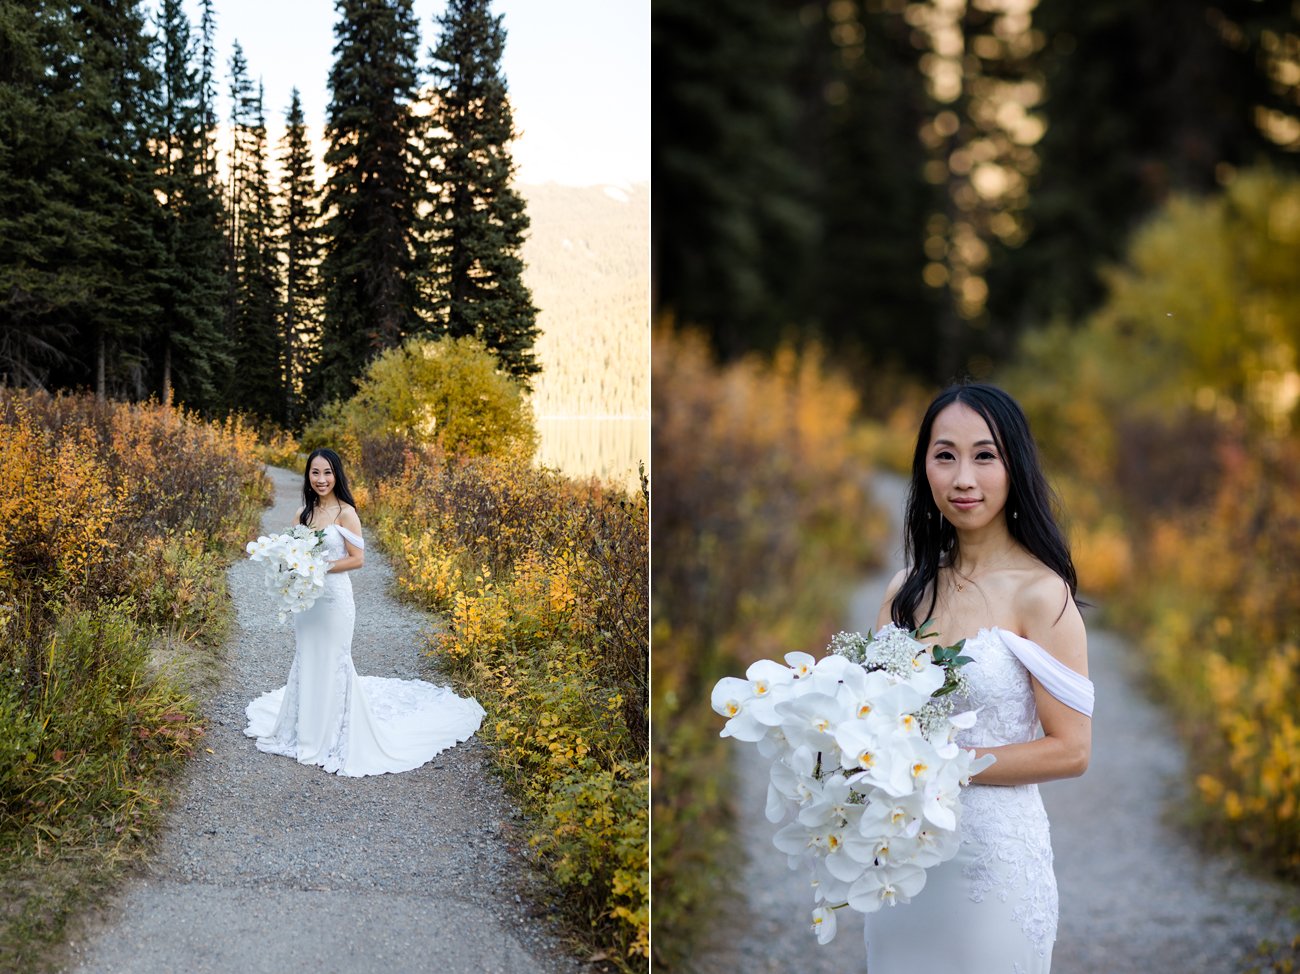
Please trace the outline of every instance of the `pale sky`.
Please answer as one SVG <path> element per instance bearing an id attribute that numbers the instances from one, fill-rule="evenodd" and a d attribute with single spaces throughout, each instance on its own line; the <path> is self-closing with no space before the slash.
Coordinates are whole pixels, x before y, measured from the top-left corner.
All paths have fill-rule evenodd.
<path id="1" fill-rule="evenodd" d="M 503 63 L 519 138 L 511 147 L 519 181 L 525 183 L 555 182 L 576 186 L 649 182 L 650 75 L 649 0 L 493 0 L 492 13 L 503 16 L 507 35 Z M 222 111 L 227 114 L 228 65 L 234 39 L 242 45 L 253 81 L 263 80 L 268 125 L 274 146 L 295 85 L 299 88 L 305 115 L 314 139 L 323 131 L 334 37 L 335 10 L 333 0 L 216 0 L 218 72 Z M 445 10 L 445 0 L 413 0 L 421 36 L 420 65 L 425 69 L 434 37 L 434 18 Z M 186 0 L 185 7 L 197 34 L 200 14 L 198 0 Z"/>

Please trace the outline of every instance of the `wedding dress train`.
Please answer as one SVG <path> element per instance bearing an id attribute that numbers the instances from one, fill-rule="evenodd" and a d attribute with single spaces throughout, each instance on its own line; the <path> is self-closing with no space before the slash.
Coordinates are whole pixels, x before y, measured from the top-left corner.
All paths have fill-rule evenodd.
<path id="1" fill-rule="evenodd" d="M 310 609 L 295 615 L 296 649 L 286 685 L 255 698 L 246 708 L 248 723 L 244 733 L 256 739 L 257 749 L 321 767 L 326 771 L 352 777 L 409 771 L 422 765 L 443 750 L 469 738 L 479 728 L 485 712 L 475 699 L 458 697 L 452 690 L 422 681 L 357 675 L 350 653 L 356 613 L 349 574 L 344 572 L 326 575 L 325 590 Z M 332 561 L 345 556 L 344 537 L 359 549 L 364 546 L 362 538 L 340 525 L 332 524 L 325 529 L 325 545 Z"/>
<path id="2" fill-rule="evenodd" d="M 1056 934 L 1058 903 L 1048 822 L 1037 785 L 1003 786 L 973 784 L 961 790 L 961 845 L 957 857 L 927 871 L 926 887 L 909 903 L 885 908 L 866 916 L 867 974 L 1048 974 Z M 955 712 L 979 708 L 977 725 L 957 736 L 962 747 L 984 747 L 1034 740 L 1039 728 L 1030 674 L 1051 694 L 1079 712 L 1092 715 L 1093 684 L 1031 641 L 1000 628 L 990 628 L 965 641 L 964 653 L 973 660 L 963 668 L 971 686 L 967 700 L 957 702 Z"/>

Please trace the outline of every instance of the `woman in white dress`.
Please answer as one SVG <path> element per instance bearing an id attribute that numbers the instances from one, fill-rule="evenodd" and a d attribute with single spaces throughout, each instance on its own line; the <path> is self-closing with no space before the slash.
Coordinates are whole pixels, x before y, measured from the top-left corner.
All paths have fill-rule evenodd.
<path id="1" fill-rule="evenodd" d="M 350 654 L 356 612 L 348 573 L 364 566 L 364 543 L 361 526 L 340 458 L 332 449 L 317 449 L 309 456 L 304 476 L 303 505 L 296 514 L 296 522 L 322 531 L 331 562 L 323 592 L 309 610 L 294 615 L 296 649 L 286 685 L 254 699 L 245 710 L 249 721 L 245 731 L 263 752 L 287 756 L 347 777 L 409 771 L 424 764 L 441 751 L 469 738 L 479 727 L 485 711 L 475 700 L 456 696 L 451 690 L 422 681 L 358 676 Z"/>
<path id="2" fill-rule="evenodd" d="M 929 871 L 925 887 L 911 903 L 870 913 L 865 924 L 869 974 L 1048 974 L 1057 923 L 1057 897 L 1048 824 L 1036 783 L 1081 775 L 1089 763 L 1093 690 L 1087 674 L 1086 633 L 1076 600 L 1076 575 L 1067 545 L 1052 513 L 1052 499 L 1024 413 L 1011 397 L 992 386 L 971 383 L 948 388 L 934 400 L 923 419 L 915 451 L 905 527 L 906 566 L 890 583 L 877 623 L 912 629 L 931 619 L 936 641 L 949 646 L 964 637 L 970 695 L 956 710 L 979 708 L 978 724 L 957 741 L 997 760 L 962 790 L 961 847 L 957 857 Z"/>

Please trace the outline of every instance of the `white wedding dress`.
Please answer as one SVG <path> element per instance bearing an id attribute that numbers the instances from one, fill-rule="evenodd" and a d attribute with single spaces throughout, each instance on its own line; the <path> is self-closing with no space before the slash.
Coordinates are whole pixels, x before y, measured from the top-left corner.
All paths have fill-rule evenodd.
<path id="1" fill-rule="evenodd" d="M 973 784 L 961 790 L 960 849 L 955 858 L 928 870 L 925 888 L 909 903 L 885 908 L 866 916 L 867 974 L 1048 974 L 1056 934 L 1058 902 L 1048 821 L 1037 785 L 1005 786 Z M 1093 684 L 1031 641 L 999 628 L 984 629 L 964 644 L 964 653 L 973 660 L 963 668 L 971 686 L 967 699 L 956 701 L 955 713 L 979 707 L 977 725 L 957 737 L 962 747 L 986 747 L 1034 740 L 1040 730 L 1030 674 L 1055 698 L 1090 716 L 1093 702 Z"/>
<path id="2" fill-rule="evenodd" d="M 351 777 L 408 771 L 423 765 L 441 751 L 469 738 L 479 728 L 485 712 L 475 699 L 459 697 L 449 689 L 418 680 L 358 676 L 350 653 L 356 613 L 349 574 L 327 573 L 324 591 L 310 609 L 295 615 L 296 649 L 286 685 L 254 699 L 246 708 L 248 723 L 244 733 L 256 739 L 257 749 L 322 767 L 325 771 Z M 325 545 L 331 561 L 345 556 L 344 537 L 359 549 L 365 547 L 362 538 L 342 526 L 332 524 L 325 528 Z"/>

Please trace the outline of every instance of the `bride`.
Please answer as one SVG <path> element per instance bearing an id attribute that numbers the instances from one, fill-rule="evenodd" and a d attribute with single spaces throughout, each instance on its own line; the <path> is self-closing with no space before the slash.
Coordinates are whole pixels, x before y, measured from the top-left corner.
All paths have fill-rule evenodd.
<path id="1" fill-rule="evenodd" d="M 255 738 L 258 749 L 298 760 L 347 777 L 408 771 L 423 765 L 444 749 L 469 738 L 479 727 L 485 711 L 474 699 L 457 697 L 451 690 L 422 681 L 358 676 L 351 657 L 355 610 L 348 573 L 364 566 L 364 544 L 360 523 L 340 458 L 333 450 L 320 448 L 310 453 L 304 474 L 303 505 L 296 514 L 296 522 L 322 531 L 330 562 L 324 592 L 310 608 L 294 616 L 296 651 L 285 686 L 255 698 L 247 707 L 246 735 Z"/>
<path id="2" fill-rule="evenodd" d="M 1048 823 L 1036 784 L 1082 774 L 1089 763 L 1093 690 L 1087 674 L 1086 632 L 1076 601 L 1076 575 L 1067 545 L 1055 521 L 1046 484 L 1024 413 L 1011 397 L 995 387 L 974 383 L 951 387 L 936 398 L 924 415 L 915 450 L 905 526 L 907 565 L 890 584 L 876 625 L 912 629 L 931 619 L 939 642 L 951 645 L 964 637 L 969 696 L 956 710 L 980 708 L 977 724 L 956 742 L 997 760 L 961 791 L 961 847 L 955 858 L 929 870 L 925 887 L 913 902 L 884 909 L 865 918 L 869 974 L 1048 974 L 1059 912 Z"/>

